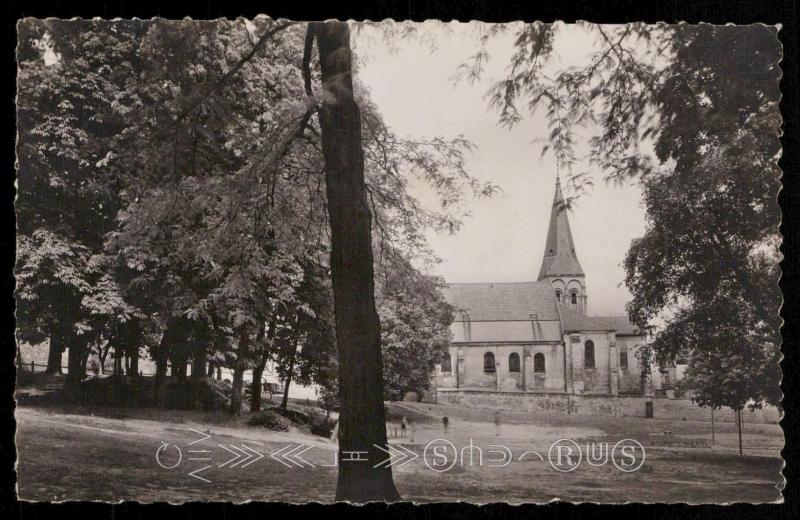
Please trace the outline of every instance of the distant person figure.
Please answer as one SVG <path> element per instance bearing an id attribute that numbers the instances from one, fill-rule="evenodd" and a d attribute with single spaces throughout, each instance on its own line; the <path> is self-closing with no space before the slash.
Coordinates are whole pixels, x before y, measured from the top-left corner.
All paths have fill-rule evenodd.
<path id="1" fill-rule="evenodd" d="M 406 433 L 407 429 L 408 426 L 406 417 L 404 416 L 401 420 L 401 437 L 406 437 Z"/>
<path id="2" fill-rule="evenodd" d="M 447 416 L 443 416 L 442 419 L 444 433 L 448 433 L 449 419 Z"/>
<path id="3" fill-rule="evenodd" d="M 494 421 L 496 429 L 496 436 L 500 436 L 500 427 L 501 423 L 500 418 L 500 410 L 496 411 L 495 410 Z"/>
<path id="4" fill-rule="evenodd" d="M 415 422 L 414 424 L 413 420 L 409 420 L 410 429 L 411 431 L 411 435 L 410 439 L 413 443 L 415 436 Z"/>

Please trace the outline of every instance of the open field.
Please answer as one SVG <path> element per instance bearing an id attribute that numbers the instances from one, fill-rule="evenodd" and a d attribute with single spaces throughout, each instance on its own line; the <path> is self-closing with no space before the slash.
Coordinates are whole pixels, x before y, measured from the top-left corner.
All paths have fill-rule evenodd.
<path id="1" fill-rule="evenodd" d="M 542 502 L 557 498 L 573 501 L 612 502 L 687 502 L 692 503 L 771 502 L 779 499 L 782 433 L 778 425 L 745 425 L 745 457 L 735 452 L 736 435 L 732 425 L 719 425 L 716 437 L 721 447 L 710 449 L 710 424 L 580 416 L 517 414 L 502 419 L 499 436 L 492 419 L 481 420 L 487 410 L 445 408 L 432 405 L 393 403 L 389 405 L 391 436 L 399 418 L 405 415 L 414 426 L 405 439 L 391 439 L 421 456 L 430 440 L 445 438 L 460 449 L 471 442 L 483 450 L 483 463 L 463 459 L 445 472 L 433 471 L 422 456 L 395 469 L 396 482 L 404 499 L 413 501 Z M 212 413 L 73 407 L 24 407 L 17 408 L 19 497 L 25 500 L 124 500 L 184 502 L 188 500 L 322 502 L 333 500 L 335 489 L 335 442 L 299 431 L 275 432 L 245 426 L 245 420 Z M 569 474 L 555 471 L 546 460 L 551 442 L 566 437 L 581 442 L 611 442 L 633 437 L 646 447 L 646 460 L 638 471 L 624 474 L 609 463 L 599 467 L 583 464 Z M 514 456 L 506 467 L 491 467 L 490 445 L 505 445 Z M 452 418 L 449 434 L 443 434 L 440 419 L 445 414 Z M 294 460 L 288 445 L 309 447 Z M 246 456 L 236 456 L 236 447 L 255 450 Z M 158 459 L 155 454 L 164 442 L 168 445 Z M 210 483 L 188 475 L 193 472 Z M 279 451 L 291 456 L 281 459 Z M 181 449 L 180 461 L 175 446 Z"/>

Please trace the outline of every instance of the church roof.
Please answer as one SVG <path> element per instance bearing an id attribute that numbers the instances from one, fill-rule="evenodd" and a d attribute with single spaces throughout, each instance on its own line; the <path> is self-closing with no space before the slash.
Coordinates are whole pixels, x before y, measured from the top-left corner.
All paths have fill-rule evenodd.
<path id="1" fill-rule="evenodd" d="M 540 280 L 552 276 L 580 275 L 584 274 L 577 257 L 561 189 L 559 180 L 557 178 L 554 198 L 548 230 L 543 261 L 538 278 Z"/>
<path id="2" fill-rule="evenodd" d="M 607 322 L 603 319 L 594 317 L 590 317 L 569 308 L 563 305 L 559 305 L 564 331 L 565 333 L 574 332 L 609 331 L 616 330 L 614 326 Z"/>
<path id="3" fill-rule="evenodd" d="M 531 321 L 531 314 L 536 314 L 539 321 L 557 321 L 559 317 L 555 295 L 550 282 L 518 282 L 516 283 L 472 283 L 450 284 L 443 291 L 448 302 L 456 308 L 455 321 L 463 321 L 462 311 L 466 311 L 470 321 Z"/>
<path id="4" fill-rule="evenodd" d="M 616 330 L 618 335 L 642 335 L 643 333 L 637 326 L 630 322 L 627 316 L 623 315 L 618 316 L 605 316 L 595 318 L 600 319 Z"/>

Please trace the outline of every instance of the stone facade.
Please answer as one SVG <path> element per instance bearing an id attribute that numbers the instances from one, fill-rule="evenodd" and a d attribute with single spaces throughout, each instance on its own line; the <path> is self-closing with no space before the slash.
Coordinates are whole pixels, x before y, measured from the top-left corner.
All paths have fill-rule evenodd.
<path id="1" fill-rule="evenodd" d="M 559 394 L 577 396 L 666 395 L 675 380 L 675 371 L 644 370 L 638 353 L 648 345 L 646 331 L 639 331 L 625 316 L 591 317 L 587 315 L 588 301 L 585 276 L 576 253 L 560 187 L 557 181 L 542 264 L 536 282 L 449 284 L 444 293 L 457 312 L 451 328 L 452 338 L 449 361 L 437 366 L 434 381 L 436 389 L 493 392 L 523 392 L 533 394 Z"/>
<path id="2" fill-rule="evenodd" d="M 565 391 L 563 355 L 563 345 L 557 342 L 539 342 L 524 344 L 492 343 L 463 345 L 452 348 L 450 354 L 450 370 L 438 366 L 436 373 L 436 388 L 475 388 L 495 390 L 523 390 L 541 392 Z M 488 369 L 486 359 L 488 353 L 494 360 L 494 370 Z"/>

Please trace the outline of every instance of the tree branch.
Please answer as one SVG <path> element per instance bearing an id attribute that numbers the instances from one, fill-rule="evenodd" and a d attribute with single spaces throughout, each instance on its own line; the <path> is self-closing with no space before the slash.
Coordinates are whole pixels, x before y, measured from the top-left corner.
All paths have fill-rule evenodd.
<path id="1" fill-rule="evenodd" d="M 309 23 L 307 29 L 305 37 L 303 58 L 302 63 L 302 68 L 305 92 L 308 97 L 313 98 L 314 96 L 312 86 L 311 70 L 310 69 L 311 56 L 313 51 L 313 44 L 315 35 L 314 24 Z"/>

